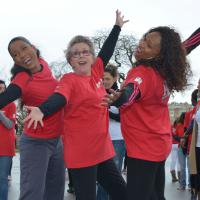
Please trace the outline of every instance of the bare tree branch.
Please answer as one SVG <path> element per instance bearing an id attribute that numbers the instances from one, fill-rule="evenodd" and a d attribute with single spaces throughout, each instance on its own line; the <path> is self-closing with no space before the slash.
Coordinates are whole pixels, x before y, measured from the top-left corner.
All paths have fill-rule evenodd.
<path id="1" fill-rule="evenodd" d="M 135 50 L 137 41 L 133 35 L 120 35 L 116 46 L 115 51 L 110 61 L 118 67 L 126 66 L 127 67 L 134 66 L 134 63 L 132 59 L 132 56 Z M 109 33 L 109 31 L 107 30 L 100 30 L 91 38 L 94 44 L 96 53 L 97 52 L 99 52 L 103 44 Z"/>

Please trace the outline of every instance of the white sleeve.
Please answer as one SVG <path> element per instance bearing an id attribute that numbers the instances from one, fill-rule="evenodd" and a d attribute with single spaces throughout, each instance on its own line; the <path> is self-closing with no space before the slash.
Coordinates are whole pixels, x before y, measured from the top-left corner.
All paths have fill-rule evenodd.
<path id="1" fill-rule="evenodd" d="M 195 118 L 196 121 L 199 125 L 200 123 L 200 108 L 199 108 L 196 113 Z"/>

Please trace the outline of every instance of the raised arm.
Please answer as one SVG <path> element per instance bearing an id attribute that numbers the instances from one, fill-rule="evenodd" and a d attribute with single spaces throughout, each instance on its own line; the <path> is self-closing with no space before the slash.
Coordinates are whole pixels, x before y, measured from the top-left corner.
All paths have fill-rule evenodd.
<path id="1" fill-rule="evenodd" d="M 113 54 L 121 29 L 124 24 L 128 22 L 128 20 L 124 20 L 124 16 L 121 16 L 121 12 L 117 10 L 116 13 L 116 21 L 114 26 L 109 35 L 105 41 L 98 55 L 98 58 L 99 56 L 102 60 L 105 67 L 106 66 Z"/>

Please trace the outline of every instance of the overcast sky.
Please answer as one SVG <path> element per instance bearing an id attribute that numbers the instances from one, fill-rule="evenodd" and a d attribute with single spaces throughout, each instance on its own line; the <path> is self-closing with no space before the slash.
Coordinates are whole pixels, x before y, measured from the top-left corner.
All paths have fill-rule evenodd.
<path id="1" fill-rule="evenodd" d="M 115 21 L 115 10 L 118 9 L 124 13 L 126 19 L 131 20 L 123 28 L 123 33 L 130 33 L 139 39 L 149 28 L 162 25 L 167 25 L 175 27 L 180 32 L 183 41 L 185 39 L 200 26 L 200 0 L 133 0 L 47 0 L 7 0 L 1 1 L 0 10 L 0 78 L 10 78 L 9 71 L 13 63 L 8 53 L 7 48 L 8 43 L 13 37 L 21 35 L 26 37 L 41 50 L 42 55 L 48 62 L 63 59 L 63 51 L 66 47 L 69 40 L 74 36 L 78 34 L 92 36 L 97 30 L 104 29 L 108 29 L 112 27 Z M 187 57 L 190 61 L 194 75 L 192 79 L 193 86 L 183 95 L 177 93 L 172 101 L 184 102 L 186 101 L 190 102 L 190 95 L 192 90 L 196 88 L 197 81 L 200 76 L 200 46 Z"/>

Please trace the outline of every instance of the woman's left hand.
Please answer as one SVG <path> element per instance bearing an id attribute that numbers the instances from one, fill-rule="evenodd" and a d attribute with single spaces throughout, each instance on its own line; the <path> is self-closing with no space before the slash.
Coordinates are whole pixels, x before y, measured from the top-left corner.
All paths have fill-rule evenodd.
<path id="1" fill-rule="evenodd" d="M 33 128 L 36 129 L 38 124 L 38 123 L 43 127 L 44 125 L 42 120 L 44 116 L 44 115 L 38 107 L 28 106 L 24 106 L 26 109 L 30 111 L 30 112 L 26 118 L 25 117 L 24 122 L 28 121 L 28 126 L 26 127 L 30 128 L 33 124 Z"/>
<path id="2" fill-rule="evenodd" d="M 124 20 L 124 16 L 121 16 L 121 13 L 118 9 L 116 12 L 116 21 L 115 25 L 117 25 L 121 27 L 121 29 L 123 25 L 129 21 L 130 20 Z"/>

